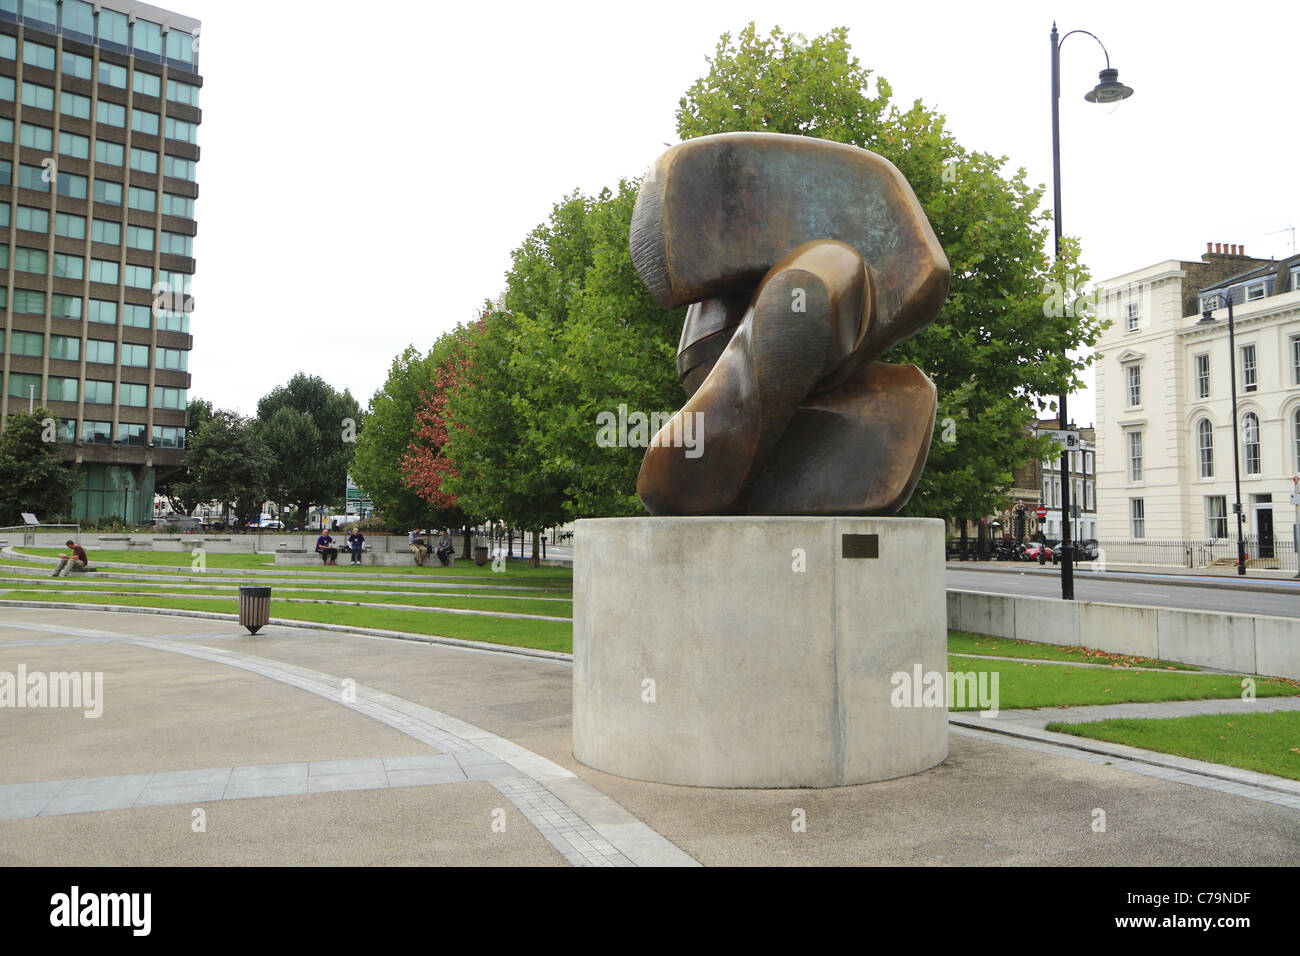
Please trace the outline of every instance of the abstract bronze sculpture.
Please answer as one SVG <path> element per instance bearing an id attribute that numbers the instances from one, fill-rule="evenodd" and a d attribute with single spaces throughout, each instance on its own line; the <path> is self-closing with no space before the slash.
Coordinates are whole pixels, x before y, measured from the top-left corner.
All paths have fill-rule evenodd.
<path id="1" fill-rule="evenodd" d="M 653 296 L 667 309 L 689 303 L 676 365 L 689 400 L 648 449 L 638 479 L 638 495 L 654 515 L 875 515 L 896 513 L 910 498 L 928 455 L 937 405 L 934 385 L 917 367 L 887 365 L 875 359 L 934 320 L 946 295 L 950 271 L 946 257 L 907 181 L 889 161 L 864 149 L 806 137 L 760 133 L 728 133 L 694 139 L 673 147 L 658 159 L 637 197 L 630 234 L 633 265 Z M 688 459 L 670 444 L 685 414 L 701 414 L 708 438 L 703 456 Z"/>

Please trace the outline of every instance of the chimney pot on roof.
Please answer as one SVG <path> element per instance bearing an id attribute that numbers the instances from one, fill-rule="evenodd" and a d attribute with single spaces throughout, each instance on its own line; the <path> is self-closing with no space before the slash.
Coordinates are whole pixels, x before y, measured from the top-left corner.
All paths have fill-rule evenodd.
<path id="1" fill-rule="evenodd" d="M 1222 250 L 1222 243 L 1215 243 L 1215 254 L 1221 254 Z"/>
<path id="2" fill-rule="evenodd" d="M 1240 255 L 1240 246 L 1235 243 L 1232 247 L 1233 255 Z"/>
<path id="3" fill-rule="evenodd" d="M 1207 242 L 1207 247 L 1206 254 L 1211 254 L 1213 251 L 1213 242 Z"/>
<path id="4" fill-rule="evenodd" d="M 1238 254 L 1245 257 L 1244 245 L 1240 245 L 1242 246 L 1238 246 Z"/>

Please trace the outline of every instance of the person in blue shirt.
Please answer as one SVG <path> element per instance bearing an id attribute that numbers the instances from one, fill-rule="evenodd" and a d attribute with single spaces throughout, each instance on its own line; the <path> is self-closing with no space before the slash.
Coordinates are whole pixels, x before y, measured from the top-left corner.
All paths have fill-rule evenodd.
<path id="1" fill-rule="evenodd" d="M 316 551 L 321 555 L 323 565 L 336 565 L 336 560 L 338 553 L 338 549 L 333 546 L 334 542 L 328 531 L 323 530 L 316 543 Z"/>
<path id="2" fill-rule="evenodd" d="M 359 529 L 355 529 L 347 536 L 347 542 L 351 555 L 351 564 L 357 565 L 361 564 L 361 558 L 364 545 L 364 536 Z"/>

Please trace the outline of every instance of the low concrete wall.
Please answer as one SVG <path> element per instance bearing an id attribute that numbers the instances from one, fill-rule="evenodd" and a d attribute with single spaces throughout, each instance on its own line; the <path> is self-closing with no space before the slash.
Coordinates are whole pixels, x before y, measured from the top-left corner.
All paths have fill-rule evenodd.
<path id="1" fill-rule="evenodd" d="M 1085 646 L 1108 652 L 1152 657 L 1235 672 L 1300 679 L 1300 619 L 1101 603 L 951 590 L 947 591 L 948 625 L 952 629 L 1042 643 Z"/>
<path id="2" fill-rule="evenodd" d="M 361 565 L 374 566 L 415 566 L 414 556 L 409 552 L 378 553 L 366 551 L 362 555 Z M 319 565 L 322 559 L 312 550 L 305 552 L 276 551 L 274 555 L 275 566 L 306 566 Z M 341 550 L 336 561 L 339 566 L 351 563 L 351 553 Z M 431 555 L 425 563 L 425 567 L 437 568 L 441 567 L 436 557 Z"/>

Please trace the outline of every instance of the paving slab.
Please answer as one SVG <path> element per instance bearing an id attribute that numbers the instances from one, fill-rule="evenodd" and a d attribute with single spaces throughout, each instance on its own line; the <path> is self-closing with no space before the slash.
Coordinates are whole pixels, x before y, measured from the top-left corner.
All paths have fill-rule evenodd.
<path id="1" fill-rule="evenodd" d="M 115 713 L 107 679 L 104 724 L 68 713 L 0 711 L 0 745 L 22 755 L 22 773 L 0 768 L 0 783 L 32 786 L 0 795 L 0 810 L 41 805 L 36 818 L 0 819 L 0 864 L 408 864 L 631 865 L 665 862 L 752 865 L 895 864 L 908 865 L 1295 865 L 1300 862 L 1300 802 L 1234 778 L 1208 785 L 1201 774 L 964 728 L 953 730 L 949 758 L 926 773 L 876 784 L 821 790 L 726 790 L 678 787 L 628 780 L 588 769 L 572 758 L 569 715 L 572 672 L 564 661 L 301 629 L 270 630 L 253 639 L 224 622 L 126 614 L 6 608 L 0 635 L 0 671 L 19 659 L 52 671 L 58 654 L 91 655 L 135 695 Z M 221 798 L 167 806 L 104 808 L 102 798 L 137 800 L 158 776 L 177 794 L 209 779 L 171 775 L 226 769 L 230 775 Z M 92 636 L 104 643 L 70 646 L 40 641 Z M 114 777 L 85 791 L 67 794 L 68 783 Z M 1092 830 L 1095 808 L 1106 810 L 1106 832 Z M 328 792 L 307 792 L 314 781 L 348 785 Z M 206 832 L 191 831 L 196 809 L 206 812 Z M 355 684 L 355 701 L 339 693 L 344 678 Z M 6 649 L 4 634 L 27 645 Z M 1019 732 L 1038 732 L 1022 720 Z"/>

